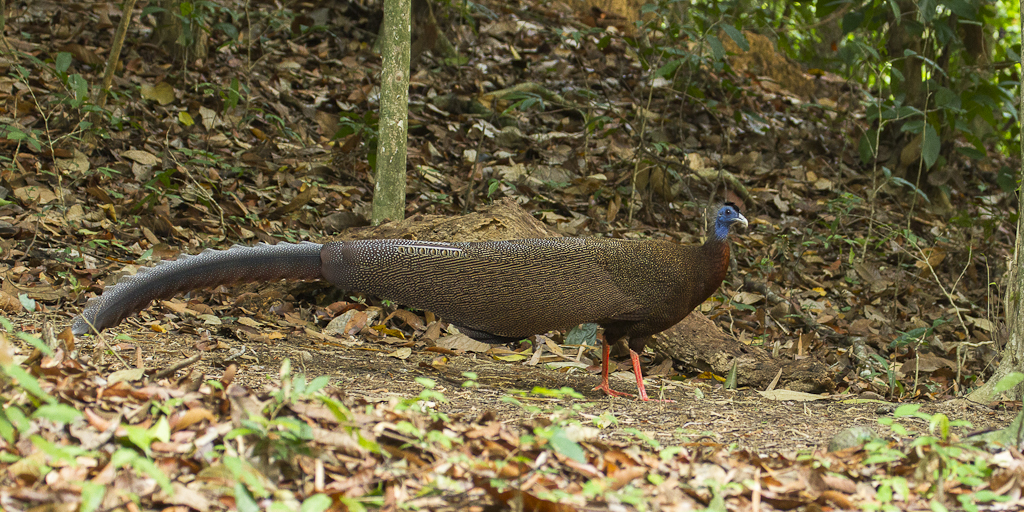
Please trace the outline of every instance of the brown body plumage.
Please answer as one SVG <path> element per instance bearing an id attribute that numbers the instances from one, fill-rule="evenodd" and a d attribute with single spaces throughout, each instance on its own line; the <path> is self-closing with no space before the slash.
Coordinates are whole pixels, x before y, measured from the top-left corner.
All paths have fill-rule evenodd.
<path id="1" fill-rule="evenodd" d="M 433 312 L 479 341 L 502 343 L 553 330 L 567 329 L 591 321 L 605 328 L 603 383 L 597 388 L 614 395 L 608 384 L 608 343 L 628 337 L 641 400 L 646 398 L 638 358 L 650 336 L 673 326 L 716 291 L 727 273 L 729 257 L 728 233 L 734 224 L 747 222 L 730 204 L 720 209 L 715 231 L 702 246 L 684 246 L 666 241 L 636 241 L 584 238 L 525 239 L 466 243 L 440 243 L 403 240 L 362 240 L 347 242 L 237 246 L 225 251 L 212 251 L 159 264 L 109 288 L 76 319 L 73 329 L 76 334 L 112 327 L 156 298 L 165 298 L 187 290 L 218 285 L 283 279 L 304 280 L 324 279 L 343 289 L 362 292 Z"/>
<path id="2" fill-rule="evenodd" d="M 724 277 L 726 267 L 714 263 L 729 255 L 727 243 L 684 246 L 666 241 L 629 241 L 613 239 L 553 238 L 469 243 L 435 243 L 400 240 L 371 240 L 325 244 L 321 254 L 324 265 L 324 278 L 341 289 L 355 290 L 429 310 L 463 329 L 488 334 L 497 339 L 521 339 L 534 334 L 570 328 L 585 322 L 597 322 L 614 336 L 648 336 L 674 325 L 711 294 Z M 697 282 L 715 283 L 714 288 L 691 286 Z"/>

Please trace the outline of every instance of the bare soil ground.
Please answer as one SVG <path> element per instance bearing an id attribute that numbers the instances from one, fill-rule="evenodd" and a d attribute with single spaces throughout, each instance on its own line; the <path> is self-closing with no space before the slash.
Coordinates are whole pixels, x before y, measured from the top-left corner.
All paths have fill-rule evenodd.
<path id="1" fill-rule="evenodd" d="M 415 349 L 405 358 L 393 357 L 396 346 L 353 339 L 348 347 L 293 335 L 274 341 L 242 342 L 229 336 L 152 333 L 128 324 L 104 333 L 111 340 L 120 332 L 131 339 L 113 342 L 124 360 L 131 362 L 140 348 L 147 368 L 160 370 L 201 351 L 203 359 L 179 373 L 198 371 L 207 379 L 217 379 L 229 363 L 240 365 L 235 382 L 252 390 L 281 386 L 277 374 L 282 360 L 289 357 L 297 371 L 313 376 L 330 375 L 332 385 L 357 402 L 374 403 L 415 396 L 424 388 L 414 380 L 418 377 L 434 379 L 449 402 L 436 405 L 439 411 L 470 418 L 489 412 L 511 425 L 529 422 L 531 415 L 520 406 L 501 400 L 509 395 L 539 405 L 566 407 L 581 405 L 581 414 L 596 417 L 609 412 L 618 419 L 618 425 L 603 430 L 601 436 L 610 439 L 633 438 L 621 429 L 637 429 L 666 445 L 699 440 L 725 446 L 734 445 L 763 455 L 782 454 L 789 456 L 825 448 L 834 435 L 849 427 L 864 426 L 885 437 L 892 433 L 876 419 L 891 414 L 895 406 L 878 400 L 861 403 L 843 403 L 853 396 L 839 395 L 806 402 L 769 400 L 751 389 L 725 390 L 717 379 L 687 379 L 682 382 L 654 377 L 647 378 L 650 397 L 672 401 L 643 403 L 633 398 L 611 398 L 591 389 L 600 382 L 599 368 L 556 370 L 514 362 L 496 361 L 485 353 L 443 354 Z M 972 432 L 1006 427 L 1016 411 L 996 410 L 960 399 L 925 404 L 921 410 L 971 422 Z M 635 393 L 635 382 L 627 359 L 613 363 L 612 385 L 616 390 Z M 569 387 L 584 395 L 583 399 L 559 399 L 527 394 L 535 387 L 554 389 Z M 478 388 L 464 388 L 464 372 L 476 372 Z M 81 353 L 90 354 L 95 347 L 94 337 L 78 342 Z M 106 358 L 110 371 L 121 369 L 115 360 Z M 916 429 L 925 432 L 928 426 L 922 423 Z"/>

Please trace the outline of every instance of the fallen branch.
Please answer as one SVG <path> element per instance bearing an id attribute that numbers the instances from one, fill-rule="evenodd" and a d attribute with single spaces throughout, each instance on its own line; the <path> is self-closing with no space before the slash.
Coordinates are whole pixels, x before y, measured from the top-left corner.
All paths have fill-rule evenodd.
<path id="1" fill-rule="evenodd" d="M 154 375 L 154 379 L 159 379 L 174 374 L 179 370 L 189 366 L 201 360 L 201 353 L 198 353 L 188 358 L 179 361 L 161 370 Z"/>

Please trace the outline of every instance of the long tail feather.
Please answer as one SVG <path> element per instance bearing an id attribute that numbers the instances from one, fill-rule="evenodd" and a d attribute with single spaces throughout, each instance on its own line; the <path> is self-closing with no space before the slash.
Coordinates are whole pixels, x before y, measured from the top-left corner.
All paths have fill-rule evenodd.
<path id="1" fill-rule="evenodd" d="M 99 331 L 116 325 L 128 316 L 143 309 L 153 300 L 170 298 L 181 292 L 224 285 L 281 280 L 322 280 L 321 244 L 303 242 L 298 244 L 280 243 L 273 245 L 262 243 L 252 246 L 236 245 L 226 250 L 207 250 L 195 256 L 183 255 L 172 261 L 163 261 L 154 266 L 140 269 L 136 275 L 125 278 L 115 285 L 106 288 L 101 296 L 90 300 L 82 314 L 73 321 L 72 330 L 76 335 Z"/>

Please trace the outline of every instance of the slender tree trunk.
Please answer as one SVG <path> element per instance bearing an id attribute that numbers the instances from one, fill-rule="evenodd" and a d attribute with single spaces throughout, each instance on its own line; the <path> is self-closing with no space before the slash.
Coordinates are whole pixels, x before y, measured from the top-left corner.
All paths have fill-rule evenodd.
<path id="1" fill-rule="evenodd" d="M 893 63 L 900 71 L 904 80 L 900 87 L 905 94 L 905 103 L 923 109 L 925 108 L 924 79 L 921 57 L 917 57 L 922 54 L 922 39 L 920 35 L 909 33 L 907 24 L 918 20 L 918 0 L 900 0 L 898 3 L 900 19 L 893 18 L 888 36 L 889 38 L 886 44 L 889 59 L 901 59 Z M 910 57 L 904 57 L 905 50 L 911 50 L 918 56 Z M 894 15 L 889 11 L 888 16 Z"/>
<path id="2" fill-rule="evenodd" d="M 165 10 L 156 14 L 157 24 L 150 37 L 150 42 L 155 45 L 164 49 L 175 58 L 187 63 L 196 59 L 206 59 L 209 52 L 209 36 L 206 31 L 195 25 L 189 27 L 191 36 L 182 41 L 182 36 L 185 29 L 182 19 L 180 18 L 182 1 L 178 0 L 159 0 L 156 4 Z M 200 8 L 192 3 L 192 9 Z"/>
<path id="3" fill-rule="evenodd" d="M 380 48 L 382 55 L 379 132 L 379 142 L 377 151 L 376 178 L 372 210 L 372 223 L 377 225 L 388 220 L 401 220 L 404 216 L 406 168 L 406 153 L 408 133 L 408 92 L 410 61 L 410 12 L 411 0 L 384 0 L 384 16 Z"/>
<path id="4" fill-rule="evenodd" d="M 104 108 L 109 96 L 109 91 L 112 84 L 113 75 L 116 70 L 119 59 L 128 28 L 131 22 L 133 10 L 136 0 L 127 0 L 122 7 L 122 18 L 120 22 L 108 55 L 107 62 L 104 71 L 102 84 L 96 95 L 95 102 L 101 110 Z M 94 124 L 98 121 L 100 116 L 94 112 L 93 117 Z"/>
<path id="5" fill-rule="evenodd" d="M 1012 372 L 1024 372 L 1024 301 L 1020 300 L 1024 282 L 1021 270 L 1024 265 L 1024 233 L 1022 233 L 1022 217 L 1018 221 L 1013 268 L 1009 271 L 1008 288 L 1004 301 L 1009 335 L 1008 340 L 1002 352 L 1001 361 L 994 374 L 986 383 L 971 393 L 968 398 L 973 401 L 984 404 L 993 401 L 996 397 L 993 388 L 1002 378 Z M 1014 400 L 1020 399 L 1024 390 L 1024 382 L 1008 392 L 1008 398 Z M 1024 211 L 1024 201 L 1018 204 L 1018 211 Z M 1024 190 L 1019 190 L 1020 201 L 1024 199 Z"/>
<path id="6" fill-rule="evenodd" d="M 1018 216 L 1013 266 L 1009 271 L 1007 290 L 1004 302 L 1009 337 L 1002 353 L 1001 361 L 994 375 L 983 385 L 968 396 L 970 400 L 982 403 L 987 403 L 995 399 L 994 385 L 1011 372 L 1024 372 L 1024 301 L 1021 296 L 1024 291 L 1024 241 L 1024 217 Z M 1024 396 L 1024 382 L 1007 392 L 1010 399 L 1016 400 Z M 1018 214 L 1024 211 L 1024 186 L 1018 183 Z M 1021 169 L 1017 179 L 1024 178 L 1024 135 L 1020 142 Z M 1019 105 L 1019 117 L 1024 114 L 1024 87 L 1020 87 L 1019 92 L 1022 101 Z M 1024 18 L 1021 18 L 1021 29 L 1024 30 Z M 1021 414 L 1015 423 L 1020 424 Z M 1021 6 L 1024 10 L 1024 0 L 1021 0 Z M 1024 65 L 1024 56 L 1022 56 L 1022 65 Z"/>

